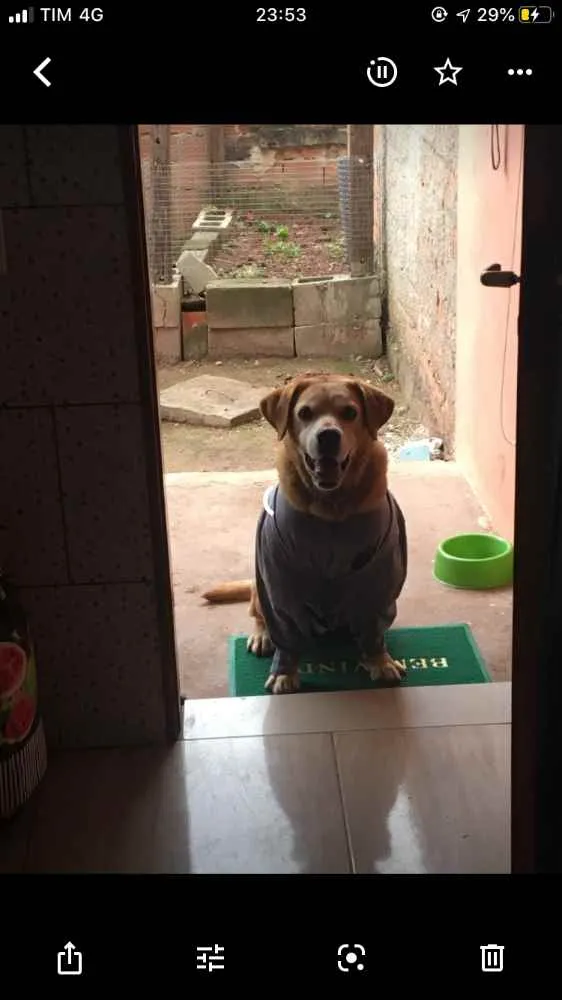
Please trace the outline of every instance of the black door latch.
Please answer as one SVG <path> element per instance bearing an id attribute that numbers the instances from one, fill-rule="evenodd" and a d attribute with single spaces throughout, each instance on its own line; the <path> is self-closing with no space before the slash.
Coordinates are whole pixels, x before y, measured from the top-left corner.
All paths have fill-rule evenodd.
<path id="1" fill-rule="evenodd" d="M 520 277 L 510 270 L 504 271 L 500 264 L 496 263 L 491 265 L 481 273 L 480 278 L 481 283 L 486 287 L 503 288 L 509 288 L 521 282 Z"/>

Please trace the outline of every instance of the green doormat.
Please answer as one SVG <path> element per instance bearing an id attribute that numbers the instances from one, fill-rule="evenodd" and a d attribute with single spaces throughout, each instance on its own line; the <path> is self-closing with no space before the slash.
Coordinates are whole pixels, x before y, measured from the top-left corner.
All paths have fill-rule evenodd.
<path id="1" fill-rule="evenodd" d="M 470 629 L 465 623 L 430 627 L 396 628 L 386 634 L 387 647 L 392 656 L 404 664 L 407 672 L 400 686 L 404 687 L 480 683 L 487 683 L 491 680 Z M 373 682 L 365 670 L 359 666 L 356 652 L 349 643 L 331 642 L 328 650 L 326 644 L 319 645 L 314 652 L 302 660 L 300 668 L 301 692 L 318 692 L 380 688 L 388 686 L 382 681 Z M 266 695 L 264 688 L 272 658 L 257 658 L 246 651 L 246 636 L 232 636 L 229 641 L 229 694 L 235 697 Z"/>

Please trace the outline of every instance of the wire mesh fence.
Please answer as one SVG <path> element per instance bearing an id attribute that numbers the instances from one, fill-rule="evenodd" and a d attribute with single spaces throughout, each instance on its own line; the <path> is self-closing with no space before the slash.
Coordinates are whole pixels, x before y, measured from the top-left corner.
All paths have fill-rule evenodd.
<path id="1" fill-rule="evenodd" d="M 268 165 L 236 161 L 211 164 L 204 161 L 172 161 L 165 170 L 152 171 L 150 158 L 143 159 L 143 180 L 149 264 L 153 281 L 170 280 L 174 265 L 186 244 L 194 234 L 193 226 L 202 212 L 220 209 L 232 214 L 230 224 L 207 252 L 206 260 L 220 277 L 258 278 L 263 277 L 297 278 L 349 273 L 351 242 L 373 245 L 373 230 L 377 231 L 373 208 L 379 183 L 379 168 L 375 162 L 373 173 L 364 171 L 365 164 L 348 157 L 275 161 Z M 375 268 L 379 249 L 375 245 Z"/>

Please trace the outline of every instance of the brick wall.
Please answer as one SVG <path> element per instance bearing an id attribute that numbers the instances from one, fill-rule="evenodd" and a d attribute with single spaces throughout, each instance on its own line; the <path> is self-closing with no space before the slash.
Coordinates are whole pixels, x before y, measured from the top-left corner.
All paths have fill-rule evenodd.
<path id="1" fill-rule="evenodd" d="M 385 240 L 389 356 L 411 403 L 433 432 L 445 438 L 446 445 L 452 446 L 454 436 L 457 254 L 457 177 L 458 125 L 390 125 L 377 129 L 375 156 L 384 162 L 384 180 L 377 196 L 382 197 Z"/>
<path id="2" fill-rule="evenodd" d="M 337 184 L 336 160 L 347 153 L 347 127 L 328 125 L 227 125 L 224 130 L 225 142 L 225 160 L 228 164 L 225 180 L 226 188 L 234 192 L 258 186 L 262 189 L 282 187 L 290 197 L 320 188 L 335 189 Z"/>

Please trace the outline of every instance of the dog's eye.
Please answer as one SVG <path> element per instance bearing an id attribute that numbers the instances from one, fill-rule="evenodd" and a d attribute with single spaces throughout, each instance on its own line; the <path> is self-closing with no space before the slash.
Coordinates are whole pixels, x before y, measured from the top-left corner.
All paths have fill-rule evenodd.
<path id="1" fill-rule="evenodd" d="M 310 406 L 304 406 L 299 409 L 298 414 L 299 419 L 303 422 L 307 422 L 311 420 L 313 415 Z"/>
<path id="2" fill-rule="evenodd" d="M 346 421 L 352 421 L 356 419 L 357 415 L 357 411 L 355 407 L 351 406 L 347 406 L 343 408 L 341 413 L 342 419 Z"/>

